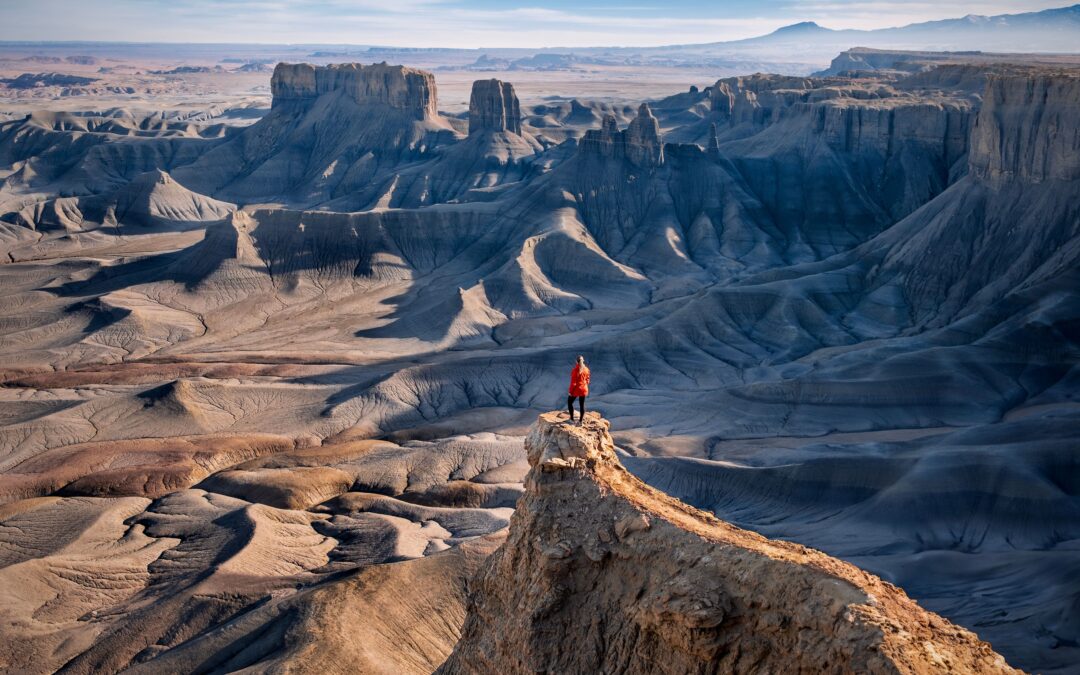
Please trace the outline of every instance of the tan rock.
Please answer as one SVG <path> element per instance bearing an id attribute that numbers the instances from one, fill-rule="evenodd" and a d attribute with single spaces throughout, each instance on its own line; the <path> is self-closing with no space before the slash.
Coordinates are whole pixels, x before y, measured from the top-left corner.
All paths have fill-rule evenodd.
<path id="1" fill-rule="evenodd" d="M 811 672 L 904 673 L 1004 673 L 1017 672 L 973 634 L 919 607 L 899 589 L 853 566 L 797 544 L 774 541 L 730 525 L 645 485 L 621 467 L 605 420 L 590 412 L 583 428 L 568 424 L 564 413 L 542 414 L 525 441 L 532 470 L 526 481 L 527 490 L 513 518 L 509 538 L 474 579 L 463 636 L 439 673 L 752 673 Z"/>

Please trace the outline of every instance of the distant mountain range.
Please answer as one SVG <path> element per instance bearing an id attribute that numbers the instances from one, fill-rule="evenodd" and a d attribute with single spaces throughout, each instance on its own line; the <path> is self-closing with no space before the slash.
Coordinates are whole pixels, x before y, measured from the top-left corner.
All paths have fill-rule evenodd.
<path id="1" fill-rule="evenodd" d="M 731 41 L 651 47 L 599 48 L 570 48 L 539 50 L 482 50 L 478 60 L 467 67 L 475 70 L 572 69 L 585 63 L 600 64 L 614 63 L 765 70 L 794 73 L 809 72 L 817 64 L 824 64 L 840 52 L 856 47 L 926 51 L 977 51 L 1043 53 L 1074 53 L 1080 51 L 1080 5 L 1027 13 L 990 16 L 975 15 L 874 30 L 831 29 L 810 21 L 796 23 L 761 36 Z M 536 54 L 545 54 L 549 57 L 538 63 Z"/>
<path id="2" fill-rule="evenodd" d="M 839 45 L 845 48 L 860 46 L 931 50 L 985 50 L 1039 52 L 1080 52 L 1080 4 L 1034 12 L 988 16 L 980 15 L 910 24 L 905 26 L 872 30 L 832 29 L 807 21 L 786 26 L 766 35 L 740 40 L 690 46 L 708 48 L 743 48 L 748 46 L 785 44 L 826 45 L 831 49 Z"/>
<path id="3" fill-rule="evenodd" d="M 821 70 L 839 53 L 857 47 L 893 50 L 1052 53 L 1080 53 L 1080 4 L 1071 6 L 1034 12 L 989 16 L 975 15 L 873 30 L 832 29 L 810 21 L 798 22 L 765 35 L 737 40 L 696 44 L 675 44 L 657 47 L 582 47 L 462 49 L 444 48 L 423 49 L 368 45 L 271 44 L 253 45 L 171 44 L 78 42 L 0 42 L 0 59 L 13 54 L 21 58 L 31 49 L 35 57 L 61 60 L 75 50 L 92 58 L 175 58 L 201 60 L 217 57 L 223 62 L 307 61 L 317 64 L 353 61 L 367 63 L 383 61 L 436 70 L 467 70 L 484 72 L 577 70 L 608 66 L 703 68 L 718 76 L 760 71 L 802 75 Z"/>

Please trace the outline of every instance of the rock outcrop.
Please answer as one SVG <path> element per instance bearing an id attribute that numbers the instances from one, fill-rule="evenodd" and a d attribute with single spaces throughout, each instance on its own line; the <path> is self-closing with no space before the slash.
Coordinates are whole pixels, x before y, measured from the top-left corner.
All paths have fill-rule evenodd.
<path id="1" fill-rule="evenodd" d="M 167 172 L 155 170 L 140 175 L 115 194 L 113 204 L 116 220 L 121 223 L 150 227 L 156 225 L 173 225 L 220 220 L 233 211 L 234 206 L 191 191 L 173 179 Z"/>
<path id="2" fill-rule="evenodd" d="M 469 131 L 470 135 L 482 130 L 507 131 L 517 134 L 521 134 L 521 116 L 520 105 L 512 84 L 495 79 L 475 80 L 472 87 L 469 110 Z"/>
<path id="3" fill-rule="evenodd" d="M 890 70 L 910 72 L 916 72 L 932 67 L 932 63 L 948 61 L 952 55 L 945 52 L 924 52 L 885 50 L 861 47 L 856 47 L 842 52 L 833 59 L 829 68 L 816 74 L 820 76 L 832 76 L 848 73 L 865 73 L 883 70 Z"/>
<path id="4" fill-rule="evenodd" d="M 756 75 L 727 78 L 717 81 L 710 90 L 710 102 L 712 110 L 720 119 L 733 125 L 745 122 L 761 125 L 777 121 L 785 111 L 796 103 L 805 101 L 807 93 L 815 87 L 813 81 L 807 78 L 776 75 L 754 74 Z"/>
<path id="5" fill-rule="evenodd" d="M 543 672 L 702 673 L 715 672 L 1006 673 L 1017 672 L 973 634 L 919 607 L 897 588 L 853 566 L 797 544 L 776 541 L 733 527 L 641 483 L 621 466 L 605 420 L 591 412 L 583 428 L 569 425 L 562 413 L 542 414 L 525 441 L 531 469 L 507 539 L 474 580 L 462 638 L 438 673 L 532 673 Z"/>
<path id="6" fill-rule="evenodd" d="M 419 120 L 437 117 L 437 96 L 434 75 L 429 72 L 398 65 L 389 65 L 384 62 L 365 66 L 357 63 L 331 64 L 323 67 L 304 63 L 299 64 L 279 63 L 274 70 L 271 82 L 274 107 L 286 102 L 312 100 L 332 91 L 341 90 L 358 103 L 381 103 L 402 111 Z"/>
<path id="7" fill-rule="evenodd" d="M 820 258 L 864 241 L 918 208 L 952 184 L 965 171 L 968 137 L 973 117 L 973 101 L 965 95 L 912 96 L 883 83 L 757 75 L 720 81 L 713 87 L 712 102 L 720 148 L 738 167 L 752 189 L 786 232 L 793 254 L 801 256 L 807 248 Z"/>
<path id="8" fill-rule="evenodd" d="M 663 164 L 663 145 L 658 121 L 652 113 L 647 103 L 642 103 L 636 116 L 625 130 L 620 131 L 615 117 L 610 114 L 604 116 L 599 130 L 591 129 L 587 131 L 581 141 L 581 152 L 587 157 L 594 157 L 614 159 L 625 159 L 638 168 L 655 167 Z"/>
<path id="9" fill-rule="evenodd" d="M 632 163 L 639 166 L 658 166 L 663 163 L 663 148 L 658 120 L 652 113 L 647 103 L 642 103 L 639 108 L 638 115 L 630 123 L 625 132 L 626 156 Z"/>
<path id="10" fill-rule="evenodd" d="M 278 64 L 272 79 L 273 105 L 269 114 L 200 157 L 197 161 L 172 172 L 174 178 L 200 193 L 244 203 L 300 200 L 309 203 L 348 198 L 348 210 L 371 208 L 396 184 L 395 170 L 402 165 L 426 158 L 437 147 L 455 142 L 460 136 L 437 112 L 434 76 L 428 72 L 384 63 L 367 66 L 351 63 L 315 67 L 308 64 Z"/>
<path id="11" fill-rule="evenodd" d="M 994 179 L 1014 176 L 1028 181 L 1059 180 L 1071 181 L 1080 178 L 1080 77 L 1074 72 L 1070 74 L 1029 73 L 989 77 L 982 107 L 971 135 L 970 168 L 977 176 Z"/>

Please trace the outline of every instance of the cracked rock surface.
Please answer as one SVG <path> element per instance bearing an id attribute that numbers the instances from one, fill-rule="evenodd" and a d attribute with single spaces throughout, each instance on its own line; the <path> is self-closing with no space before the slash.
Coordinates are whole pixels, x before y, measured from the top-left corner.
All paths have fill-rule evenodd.
<path id="1" fill-rule="evenodd" d="M 437 673 L 563 673 L 578 672 L 667 673 L 853 672 L 866 673 L 1017 673 L 975 635 L 919 607 L 898 588 L 852 566 L 803 546 L 771 540 L 732 526 L 643 484 L 623 468 L 608 430 L 609 422 L 590 412 L 581 426 L 569 422 L 565 413 L 543 413 L 525 438 L 530 470 L 505 543 L 488 560 L 470 586 L 468 613 L 460 642 Z"/>

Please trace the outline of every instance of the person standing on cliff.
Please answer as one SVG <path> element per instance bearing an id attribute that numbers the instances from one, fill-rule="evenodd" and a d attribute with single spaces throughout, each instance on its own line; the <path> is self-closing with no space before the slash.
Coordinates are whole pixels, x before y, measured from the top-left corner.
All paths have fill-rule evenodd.
<path id="1" fill-rule="evenodd" d="M 571 422 L 574 422 L 574 408 L 573 406 L 575 398 L 578 400 L 580 412 L 579 424 L 583 423 L 585 411 L 585 400 L 588 395 L 588 389 L 591 377 L 590 369 L 586 366 L 584 357 L 579 355 L 575 366 L 571 374 L 568 399 L 567 404 Z"/>

